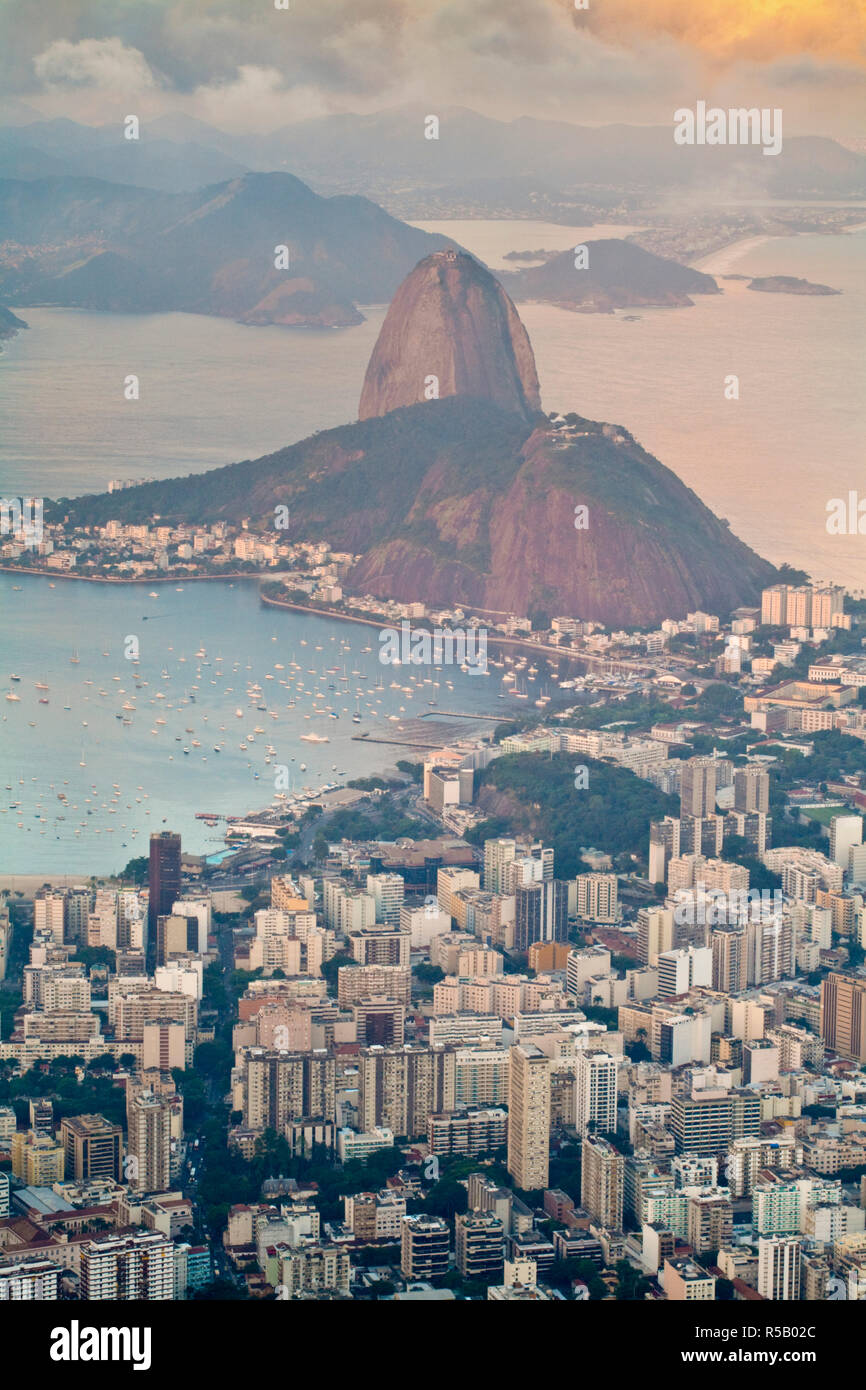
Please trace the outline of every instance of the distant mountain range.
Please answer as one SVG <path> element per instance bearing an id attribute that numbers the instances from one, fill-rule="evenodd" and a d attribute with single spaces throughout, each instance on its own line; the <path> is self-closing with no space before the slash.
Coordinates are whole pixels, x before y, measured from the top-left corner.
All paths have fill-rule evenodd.
<path id="1" fill-rule="evenodd" d="M 121 124 L 91 128 L 65 118 L 0 128 L 0 178 L 22 179 L 69 176 L 101 179 L 112 182 L 174 192 L 186 191 L 243 174 L 250 166 L 222 152 L 211 140 L 202 145 L 191 139 L 177 140 L 160 136 L 151 126 L 138 140 L 125 139 Z"/>
<path id="2" fill-rule="evenodd" d="M 433 190 L 484 207 L 501 201 L 530 200 L 533 191 L 560 191 L 602 202 L 611 191 L 653 198 L 666 191 L 704 195 L 711 199 L 764 196 L 810 198 L 866 196 L 866 158 L 825 137 L 786 136 L 780 155 L 767 159 L 759 146 L 676 146 L 671 126 L 643 127 L 623 125 L 588 127 L 526 117 L 506 123 L 460 107 L 438 110 L 439 139 L 424 139 L 427 109 L 407 106 L 368 115 L 335 115 L 299 122 L 266 134 L 234 134 L 182 115 L 167 115 L 142 125 L 139 141 L 125 140 L 121 126 L 87 127 L 65 119 L 11 124 L 0 130 L 0 177 L 33 178 L 64 174 L 94 177 L 181 192 L 236 176 L 244 170 L 294 172 L 322 192 L 351 192 L 386 200 L 395 191 L 417 190 L 420 217 L 425 193 Z"/>
<path id="3" fill-rule="evenodd" d="M 367 199 L 352 195 L 321 197 L 290 173 L 251 174 L 189 193 L 167 193 L 90 179 L 0 180 L 0 240 L 13 248 L 0 256 L 0 296 L 13 302 L 119 312 L 184 311 L 230 317 L 244 323 L 310 327 L 343 327 L 363 321 L 356 304 L 388 302 L 410 269 L 434 249 L 453 245 L 446 237 L 430 234 L 395 219 Z M 611 238 L 588 243 L 589 264 L 576 270 L 573 250 L 550 258 L 544 265 L 497 273 L 514 300 L 540 300 L 584 311 L 609 312 L 617 307 L 689 305 L 690 295 L 719 292 L 713 278 L 631 244 Z M 287 247 L 288 269 L 276 268 L 276 249 Z"/>
<path id="4" fill-rule="evenodd" d="M 490 272 L 467 254 L 446 250 L 422 260 L 399 289 L 380 332 L 364 385 L 360 422 L 326 431 L 262 459 L 62 504 L 58 511 L 80 525 L 101 524 L 112 518 L 143 523 L 155 515 L 174 521 L 252 520 L 253 526 L 270 527 L 276 505 L 288 505 L 292 538 L 326 540 L 332 547 L 361 555 L 344 583 L 350 592 L 507 612 L 570 614 L 611 624 L 649 624 L 699 608 L 720 614 L 752 601 L 776 571 L 738 539 L 672 472 L 643 450 L 626 430 L 573 415 L 549 420 L 539 411 L 537 379 L 531 345 L 514 307 Z M 442 398 L 424 400 L 433 379 Z"/>
<path id="5" fill-rule="evenodd" d="M 125 312 L 176 310 L 231 317 L 243 322 L 329 327 L 362 322 L 355 303 L 385 303 L 418 259 L 452 243 L 402 223 L 365 198 L 350 196 L 321 197 L 289 173 L 251 174 L 190 193 L 163 193 L 89 179 L 68 178 L 0 181 L 0 241 L 35 249 L 29 256 L 8 255 L 0 271 L 0 294 L 11 302 L 71 306 Z"/>

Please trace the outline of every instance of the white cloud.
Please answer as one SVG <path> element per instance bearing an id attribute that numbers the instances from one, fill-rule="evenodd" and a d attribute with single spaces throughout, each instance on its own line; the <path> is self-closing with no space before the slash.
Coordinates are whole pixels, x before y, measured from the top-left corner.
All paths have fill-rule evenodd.
<path id="1" fill-rule="evenodd" d="M 117 37 L 104 39 L 88 39 L 77 42 L 57 40 L 34 58 L 34 69 L 37 77 L 47 87 L 84 87 L 132 94 L 158 87 L 157 79 L 141 52 L 125 44 Z"/>
<path id="2" fill-rule="evenodd" d="M 246 64 L 239 67 L 237 78 L 232 81 L 199 86 L 182 105 L 188 113 L 222 128 L 238 131 L 265 131 L 299 120 L 328 114 L 332 109 L 319 88 L 301 85 L 286 89 L 282 75 L 277 69 Z"/>

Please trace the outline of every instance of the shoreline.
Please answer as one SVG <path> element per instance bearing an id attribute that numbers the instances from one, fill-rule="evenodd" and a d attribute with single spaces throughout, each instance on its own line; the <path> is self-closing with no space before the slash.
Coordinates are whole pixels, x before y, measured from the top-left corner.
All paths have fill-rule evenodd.
<path id="1" fill-rule="evenodd" d="M 367 618 L 343 613 L 335 610 L 319 608 L 302 604 L 292 601 L 272 598 L 260 592 L 259 597 L 261 602 L 267 606 L 283 608 L 293 611 L 306 612 L 318 616 L 380 628 L 388 625 L 371 618 Z"/>
<path id="2" fill-rule="evenodd" d="M 35 892 L 44 885 L 55 887 L 85 886 L 92 880 L 107 880 L 117 878 L 128 859 L 118 862 L 109 867 L 91 865 L 78 871 L 62 869 L 39 872 L 23 870 L 18 873 L 0 873 L 0 892 L 8 890 L 14 903 L 16 893 L 22 893 L 22 900 L 30 900 Z M 302 612 L 328 620 L 337 620 L 381 628 L 386 625 L 375 620 L 272 599 L 260 594 L 261 601 L 268 606 L 279 607 Z M 399 745 L 366 740 L 357 740 L 377 750 L 369 772 L 359 774 L 365 776 L 383 776 L 394 769 L 395 750 Z M 89 582 L 116 583 L 152 583 L 152 580 L 95 580 Z M 0 571 L 23 573 L 27 571 L 0 566 Z M 337 783 L 341 789 L 347 789 L 349 776 Z M 241 816 L 256 814 L 262 807 L 257 807 L 250 811 L 242 812 Z M 260 580 L 260 575 L 246 574 L 237 577 Z M 232 576 L 199 576 L 199 578 L 224 579 Z M 235 847 L 240 850 L 249 849 L 250 845 L 244 842 Z M 65 578 L 88 579 L 84 576 L 60 575 Z M 32 571 L 41 578 L 52 572 Z M 147 845 L 146 840 L 139 848 L 146 855 Z M 498 712 L 491 708 L 488 718 L 494 718 Z M 138 857 L 130 846 L 129 857 Z M 455 737 L 461 736 L 459 728 L 455 728 Z M 401 745 L 411 751 L 413 744 Z"/>
<path id="3" fill-rule="evenodd" d="M 79 871 L 62 869 L 39 872 L 0 873 L 0 891 L 7 890 L 11 895 L 20 892 L 26 900 L 45 884 L 55 887 L 71 887 L 88 884 L 91 879 L 111 879 L 117 877 L 123 867 L 123 863 L 117 862 L 108 867 L 93 864 Z M 345 622 L 381 629 L 389 624 L 377 620 L 272 598 L 260 593 L 259 597 L 265 606 L 301 612 L 327 620 Z M 586 658 L 518 638 L 490 636 L 490 644 L 513 648 L 539 655 L 559 656 L 569 662 L 586 662 Z M 393 768 L 396 744 L 392 742 L 380 743 L 372 738 L 362 742 L 377 750 L 370 772 L 362 775 L 384 775 Z M 488 714 L 478 717 L 509 723 L 509 711 L 503 708 L 501 712 L 493 705 L 492 691 Z M 453 737 L 458 738 L 464 736 L 456 723 Z M 110 582 L 131 583 L 151 581 L 103 581 Z M 522 711 L 517 709 L 511 717 L 519 717 Z M 338 784 L 346 788 L 348 778 Z M 85 577 L 69 575 L 64 577 L 83 579 Z M 35 571 L 44 578 L 45 571 Z M 130 857 L 137 857 L 130 849 Z M 409 750 L 413 745 L 402 745 Z M 257 578 L 253 574 L 244 578 Z M 147 850 L 144 843 L 140 849 Z"/>
<path id="4" fill-rule="evenodd" d="M 625 658 L 608 656 L 595 652 L 581 653 L 568 649 L 551 646 L 524 638 L 513 637 L 492 633 L 487 630 L 487 645 L 499 647 L 510 647 L 575 663 L 595 664 L 600 662 L 622 667 L 636 674 L 653 669 L 651 661 L 630 662 Z M 260 593 L 260 600 L 267 605 L 297 611 L 306 612 L 329 619 L 363 624 L 384 630 L 394 625 L 383 621 L 346 614 L 336 610 L 316 608 L 290 601 L 274 599 Z"/>
<path id="5" fill-rule="evenodd" d="M 731 272 L 731 267 L 751 251 L 776 238 L 769 234 L 750 235 L 738 238 L 723 247 L 692 263 L 692 268 L 714 276 L 724 275 Z"/>
<path id="6" fill-rule="evenodd" d="M 20 574 L 89 583 L 114 585 L 139 584 L 175 584 L 180 580 L 184 582 L 205 581 L 234 581 L 241 579 L 260 581 L 263 576 L 259 573 L 227 573 L 223 575 L 186 575 L 154 577 L 122 577 L 75 574 L 71 572 L 0 564 L 0 573 Z"/>

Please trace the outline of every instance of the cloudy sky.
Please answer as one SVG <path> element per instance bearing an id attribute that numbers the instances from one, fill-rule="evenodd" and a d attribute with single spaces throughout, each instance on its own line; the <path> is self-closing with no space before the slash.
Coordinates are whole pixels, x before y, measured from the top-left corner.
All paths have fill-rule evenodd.
<path id="1" fill-rule="evenodd" d="M 865 11 L 859 0 L 588 0 L 588 9 L 576 10 L 574 0 L 289 0 L 289 11 L 275 9 L 274 0 L 50 0 L 44 4 L 0 0 L 0 91 L 40 113 L 102 124 L 132 110 L 144 117 L 178 111 L 232 130 L 267 130 L 311 116 L 421 102 L 429 108 L 464 105 L 505 119 L 525 115 L 584 123 L 669 123 L 674 108 L 703 99 L 722 105 L 781 106 L 787 133 L 819 133 L 852 140 L 864 134 Z"/>

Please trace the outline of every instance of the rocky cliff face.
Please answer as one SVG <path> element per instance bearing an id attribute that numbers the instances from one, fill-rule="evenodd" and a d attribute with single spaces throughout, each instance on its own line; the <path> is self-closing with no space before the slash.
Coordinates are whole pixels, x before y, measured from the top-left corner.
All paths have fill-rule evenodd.
<path id="1" fill-rule="evenodd" d="M 402 284 L 389 308 L 367 370 L 358 413 L 361 421 L 430 399 L 457 396 L 484 398 L 530 419 L 540 408 L 539 386 L 532 349 L 526 332 L 509 297 L 496 280 L 474 257 L 451 250 L 435 253 L 419 263 Z"/>
<path id="2" fill-rule="evenodd" d="M 183 479 L 167 480 L 96 498 L 83 498 L 63 508 L 79 523 L 98 524 L 112 517 L 141 522 L 152 516 L 202 521 L 248 516 L 272 528 L 274 506 L 284 502 L 291 511 L 290 539 L 327 540 L 333 547 L 362 556 L 345 580 L 349 591 L 445 606 L 459 604 L 500 611 L 563 613 L 616 625 L 646 625 L 698 609 L 725 614 L 741 604 L 752 603 L 776 572 L 736 537 L 672 472 L 644 451 L 624 429 L 571 416 L 554 424 L 537 415 L 532 423 L 483 399 L 457 397 L 424 403 L 320 434 L 267 457 Z"/>
<path id="3" fill-rule="evenodd" d="M 449 249 L 422 260 L 401 285 L 386 317 L 367 372 L 358 423 L 325 432 L 265 458 L 184 479 L 167 480 L 99 498 L 82 498 L 67 509 L 73 521 L 94 525 L 114 517 L 129 521 L 238 519 L 244 515 L 270 529 L 276 504 L 289 506 L 292 539 L 325 540 L 335 549 L 361 556 L 345 579 L 346 590 L 392 599 L 503 612 L 565 614 L 610 625 L 649 625 L 699 608 L 720 615 L 754 601 L 776 571 L 738 539 L 670 470 L 644 451 L 624 428 L 571 415 L 548 420 L 541 412 L 532 348 L 513 305 L 498 282 L 472 257 Z M 438 378 L 438 399 L 423 400 L 425 380 Z M 279 309 L 292 312 L 291 297 Z"/>
<path id="4" fill-rule="evenodd" d="M 646 452 L 622 428 L 579 419 L 575 424 L 534 428 L 496 484 L 481 476 L 476 487 L 469 469 L 457 495 L 435 466 L 420 485 L 405 533 L 369 549 L 348 579 L 353 590 L 406 600 L 423 596 L 430 604 L 464 604 L 499 611 L 565 613 L 614 625 L 642 625 L 699 608 L 723 614 L 752 601 L 773 573 L 773 568 L 742 543 L 674 474 Z"/>

